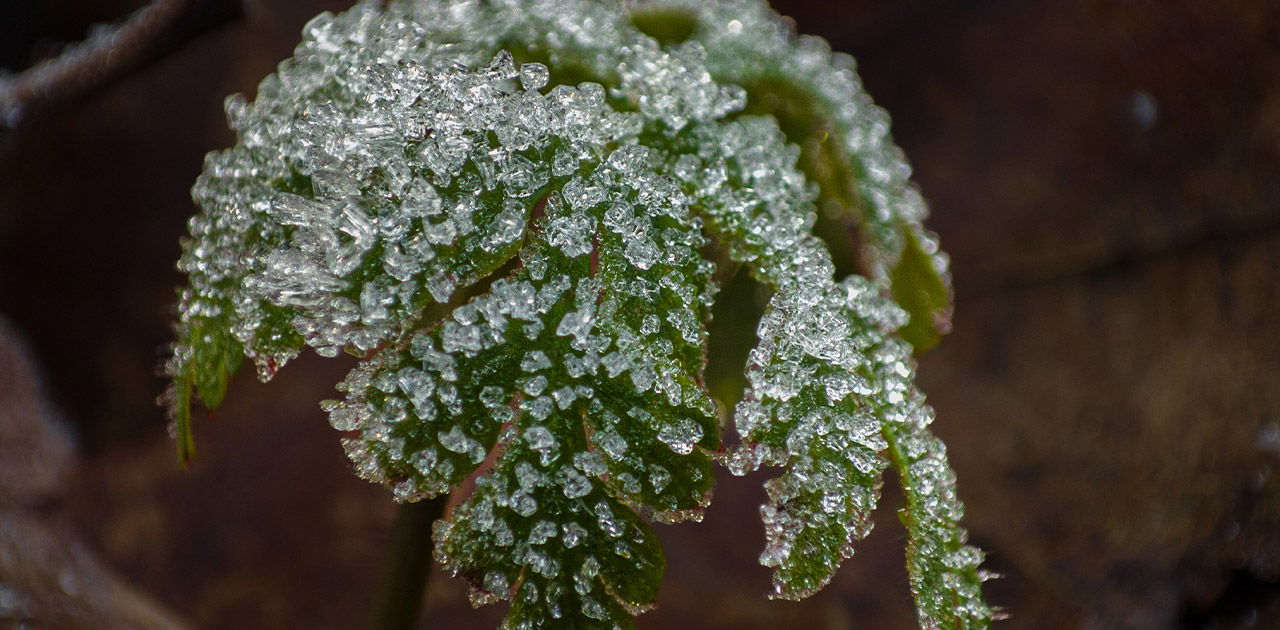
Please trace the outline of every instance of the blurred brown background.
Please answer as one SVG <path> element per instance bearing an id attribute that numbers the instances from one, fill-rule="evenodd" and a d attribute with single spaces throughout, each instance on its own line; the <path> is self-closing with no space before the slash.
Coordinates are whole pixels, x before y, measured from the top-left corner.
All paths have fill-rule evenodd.
<path id="1" fill-rule="evenodd" d="M 988 584 L 989 601 L 1009 608 L 1008 628 L 1280 628 L 1280 159 L 1280 4 L 1272 0 L 1036 0 L 859 0 L 841 3 L 777 2 L 777 9 L 857 58 L 869 91 L 888 111 L 933 210 L 932 226 L 953 258 L 957 297 L 954 333 L 921 361 L 922 378 L 957 469 L 972 536 L 1004 578 Z M 355 478 L 316 404 L 350 366 L 307 357 L 266 387 L 243 375 L 214 419 L 196 424 L 201 456 L 191 471 L 179 471 L 155 398 L 164 384 L 155 374 L 169 340 L 179 238 L 193 209 L 187 192 L 206 152 L 230 144 L 220 104 L 228 92 L 247 92 L 291 50 L 304 19 L 341 1 L 247 0 L 242 15 L 108 88 L 0 137 L 0 315 L 10 323 L 0 327 L 0 627 L 345 628 L 359 626 L 368 613 L 394 510 L 386 492 Z M 641 628 L 907 628 L 914 624 L 902 563 L 903 534 L 890 509 L 828 590 L 801 604 L 766 601 L 767 572 L 754 563 L 761 544 L 759 478 L 724 478 L 704 524 L 661 527 L 670 560 L 658 610 L 640 617 Z M 134 0 L 51 0 L 0 3 L 0 66 L 15 72 L 85 36 L 91 24 L 119 19 L 143 3 Z M 495 628 L 501 609 L 469 610 L 462 584 L 436 574 L 424 628 Z"/>

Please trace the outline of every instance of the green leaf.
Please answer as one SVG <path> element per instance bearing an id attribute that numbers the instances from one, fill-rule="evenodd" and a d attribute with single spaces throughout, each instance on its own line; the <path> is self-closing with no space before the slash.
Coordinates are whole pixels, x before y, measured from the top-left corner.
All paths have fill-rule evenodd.
<path id="1" fill-rule="evenodd" d="M 867 404 L 866 396 L 874 392 L 869 361 L 858 351 L 867 341 L 869 324 L 854 311 L 854 304 L 873 290 L 864 283 L 853 282 L 841 287 L 832 286 L 817 296 L 778 292 L 759 325 L 760 344 L 752 352 L 748 367 L 749 388 L 735 415 L 744 443 L 736 455 L 734 472 L 743 473 L 760 465 L 785 466 L 783 474 L 765 483 L 769 501 L 761 508 L 767 543 L 760 562 L 775 569 L 773 594 L 777 597 L 800 600 L 826 585 L 842 561 L 852 555 L 852 544 L 871 531 L 871 513 L 878 500 L 881 474 L 887 463 L 879 454 L 885 446 L 875 408 Z"/>
<path id="2" fill-rule="evenodd" d="M 764 3 L 746 2 L 713 3 L 686 0 L 661 3 L 694 11 L 700 26 L 690 39 L 706 46 L 708 70 L 716 79 L 743 85 L 749 98 L 745 112 L 773 116 L 788 140 L 800 148 L 799 168 L 817 186 L 818 233 L 830 244 L 838 270 L 856 270 L 890 288 L 912 319 L 901 334 L 920 351 L 928 350 L 949 328 L 951 293 L 947 259 L 921 224 L 928 212 L 922 196 L 909 179 L 911 168 L 890 137 L 888 114 L 874 105 L 858 80 L 855 61 L 846 54 L 832 52 L 824 40 L 806 36 L 795 38 Z"/>
<path id="3" fill-rule="evenodd" d="M 932 628 L 985 628 L 994 619 L 994 611 L 984 602 L 980 586 L 987 576 L 978 568 L 984 555 L 974 547 L 966 545 L 967 533 L 959 524 L 964 509 L 956 495 L 954 474 L 947 463 L 944 444 L 924 427 L 932 418 L 932 410 L 921 407 L 899 424 L 886 424 L 884 431 L 895 467 L 898 471 L 907 503 L 899 515 L 907 530 L 907 563 L 911 585 L 921 626 Z"/>
<path id="4" fill-rule="evenodd" d="M 902 338 L 911 343 L 918 354 L 936 345 L 950 328 L 951 306 L 950 288 L 945 280 L 945 270 L 940 271 L 936 266 L 937 256 L 924 250 L 921 242 L 922 234 L 904 231 L 905 246 L 899 260 L 890 273 L 893 298 L 911 315 L 909 321 L 899 332 Z M 928 247 L 936 249 L 936 243 L 930 239 Z"/>
<path id="5" fill-rule="evenodd" d="M 472 496 L 435 529 L 437 559 L 473 583 L 472 600 L 480 603 L 509 598 L 514 602 L 503 627 L 516 628 L 566 627 L 572 628 L 631 627 L 630 615 L 650 605 L 657 592 L 664 564 L 659 544 L 649 527 L 597 485 L 570 499 L 554 479 L 528 472 L 539 468 L 541 454 L 526 447 L 531 442 L 526 437 L 505 454 L 499 467 L 479 481 Z"/>
<path id="6" fill-rule="evenodd" d="M 191 454 L 191 393 L 213 408 L 245 355 L 265 381 L 306 346 L 327 357 L 346 352 L 362 358 L 324 407 L 360 477 L 386 485 L 400 502 L 439 496 L 475 479 L 474 490 L 434 529 L 438 561 L 470 582 L 477 603 L 510 599 L 505 627 L 628 627 L 656 596 L 664 560 L 649 521 L 697 520 L 710 500 L 715 459 L 741 474 L 764 465 L 781 467 L 766 484 L 764 564 L 774 568 L 775 596 L 799 599 L 823 587 L 867 532 L 887 465 L 898 467 L 906 488 L 910 570 L 923 624 L 986 623 L 973 553 L 966 545 L 941 445 L 923 431 L 931 414 L 916 390 L 906 339 L 920 349 L 935 342 L 950 303 L 946 259 L 922 225 L 925 206 L 888 134 L 888 118 L 864 95 L 850 61 L 814 38 L 798 38 L 762 2 L 641 2 L 631 14 L 605 3 L 582 1 L 455 3 L 405 0 L 382 8 L 371 2 L 311 20 L 294 55 L 259 86 L 257 100 L 227 99 L 236 146 L 210 155 L 192 194 L 200 206 L 178 267 L 189 277 L 169 372 L 175 381 L 171 407 L 182 458 Z M 748 387 L 734 415 L 741 443 L 725 448 L 716 404 L 706 390 L 707 327 L 718 286 L 739 264 L 771 293 L 747 367 Z M 864 274 L 835 279 L 865 257 Z"/>

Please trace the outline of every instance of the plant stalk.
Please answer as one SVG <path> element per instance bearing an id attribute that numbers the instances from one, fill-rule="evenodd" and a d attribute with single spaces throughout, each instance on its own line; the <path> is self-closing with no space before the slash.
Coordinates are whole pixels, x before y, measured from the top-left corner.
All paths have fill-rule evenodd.
<path id="1" fill-rule="evenodd" d="M 55 57 L 41 62 L 8 80 L 0 81 L 0 133 L 15 130 L 32 118 L 54 108 L 82 99 L 111 85 L 128 75 L 167 56 L 198 37 L 223 25 L 244 18 L 244 8 L 237 0 L 153 0 L 104 35 L 90 38 Z"/>
<path id="2" fill-rule="evenodd" d="M 445 494 L 432 499 L 399 505 L 392 531 L 386 566 L 378 588 L 370 625 L 371 630 L 410 630 L 417 627 L 426 593 L 432 560 L 433 542 L 431 531 L 434 522 L 442 513 L 449 495 Z"/>

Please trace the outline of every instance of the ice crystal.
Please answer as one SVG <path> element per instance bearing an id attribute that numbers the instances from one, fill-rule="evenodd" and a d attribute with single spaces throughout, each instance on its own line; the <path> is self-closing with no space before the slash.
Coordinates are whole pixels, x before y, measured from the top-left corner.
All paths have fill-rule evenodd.
<path id="1" fill-rule="evenodd" d="M 507 627 L 627 626 L 655 597 L 664 559 L 647 521 L 698 519 L 710 496 L 714 459 L 741 475 L 762 465 L 783 467 L 766 485 L 764 565 L 775 568 L 775 595 L 797 599 L 821 588 L 868 530 L 885 468 L 894 466 L 905 489 L 909 571 L 922 626 L 982 626 L 992 615 L 980 596 L 977 550 L 967 547 L 946 452 L 927 427 L 933 415 L 914 385 L 910 345 L 931 345 L 948 309 L 946 260 L 921 224 L 925 211 L 905 161 L 888 137 L 888 119 L 862 92 L 851 59 L 802 36 L 758 0 L 668 0 L 619 4 L 581 0 L 454 2 L 405 0 L 312 19 L 295 54 L 261 84 L 254 102 L 232 96 L 226 107 L 238 144 L 210 155 L 192 193 L 199 205 L 179 266 L 191 280 L 181 296 L 179 338 L 169 365 L 180 448 L 190 454 L 190 395 L 219 405 L 230 375 L 247 355 L 265 381 L 306 346 L 327 357 L 343 350 L 363 358 L 338 387 L 344 398 L 323 404 L 360 476 L 389 486 L 398 501 L 448 493 L 489 460 L 472 493 L 435 528 L 437 560 L 472 583 L 475 602 L 511 599 Z M 772 293 L 747 370 L 749 388 L 733 414 L 742 443 L 722 448 L 716 405 L 703 383 L 707 330 L 718 268 L 741 263 Z M 831 253 L 812 230 L 820 212 L 857 223 L 867 251 L 865 273 L 836 282 Z M 637 24 L 675 15 L 693 24 L 681 37 L 653 37 Z"/>

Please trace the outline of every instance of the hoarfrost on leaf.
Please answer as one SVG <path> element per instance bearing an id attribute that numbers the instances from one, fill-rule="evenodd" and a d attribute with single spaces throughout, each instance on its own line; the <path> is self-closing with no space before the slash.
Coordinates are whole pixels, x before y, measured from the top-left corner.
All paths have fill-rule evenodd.
<path id="1" fill-rule="evenodd" d="M 800 598 L 821 588 L 868 530 L 885 468 L 897 468 L 905 489 L 909 571 L 922 626 L 981 626 L 992 616 L 980 595 L 977 551 L 965 545 L 960 506 L 942 445 L 926 428 L 933 415 L 913 383 L 910 343 L 925 348 L 945 326 L 949 296 L 947 260 L 921 225 L 925 208 L 901 153 L 888 138 L 888 119 L 863 93 L 850 60 L 814 38 L 799 37 L 760 0 L 644 0 L 624 5 L 580 0 L 465 2 L 406 0 L 315 17 L 293 56 L 261 83 L 256 101 L 227 100 L 236 146 L 210 155 L 192 193 L 199 206 L 179 266 L 191 283 L 181 294 L 179 338 L 168 366 L 180 449 L 190 454 L 190 395 L 216 407 L 243 356 L 267 379 L 306 346 L 327 357 L 344 350 L 362 358 L 324 407 L 360 477 L 389 486 L 398 501 L 448 493 L 485 464 L 472 492 L 434 530 L 437 560 L 471 582 L 477 603 L 509 598 L 508 627 L 628 625 L 655 597 L 664 559 L 649 523 L 699 518 L 710 497 L 714 459 L 741 475 L 762 465 L 783 467 L 766 485 L 764 564 L 775 569 L 775 595 Z M 733 413 L 742 444 L 722 447 L 717 406 L 704 385 L 708 324 L 719 272 L 741 264 L 772 293 L 747 370 L 749 388 Z M 812 232 L 821 215 L 857 225 L 866 253 L 864 273 L 836 282 L 832 254 Z M 636 25 L 641 16 L 686 15 L 694 28 L 681 42 L 659 42 Z"/>

